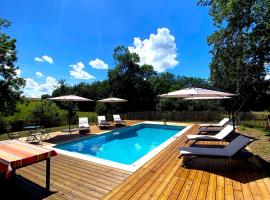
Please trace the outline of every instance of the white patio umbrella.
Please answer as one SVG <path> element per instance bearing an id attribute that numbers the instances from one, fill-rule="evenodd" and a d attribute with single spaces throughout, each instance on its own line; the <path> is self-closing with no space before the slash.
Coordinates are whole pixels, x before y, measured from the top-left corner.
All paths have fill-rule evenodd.
<path id="1" fill-rule="evenodd" d="M 103 99 L 97 101 L 99 102 L 108 103 L 119 103 L 126 102 L 129 100 L 119 98 L 111 97 L 107 98 Z"/>
<path id="2" fill-rule="evenodd" d="M 169 98 L 180 98 L 184 100 L 202 100 L 221 99 L 230 99 L 230 98 L 235 95 L 231 93 L 222 92 L 214 90 L 209 90 L 209 89 L 190 87 L 192 88 L 186 88 L 172 92 L 160 95 L 159 95 L 160 97 Z M 234 122 L 234 115 L 233 118 L 233 127 L 235 123 Z"/>
<path id="3" fill-rule="evenodd" d="M 74 95 L 68 95 L 64 96 L 60 96 L 56 97 L 48 98 L 48 100 L 60 101 L 65 102 L 80 102 L 93 101 L 93 100 L 86 98 Z M 70 126 L 70 119 L 68 115 L 69 132 L 71 133 Z M 68 111 L 69 113 L 69 110 Z"/>
<path id="4" fill-rule="evenodd" d="M 63 96 L 48 98 L 49 100 L 62 101 L 71 101 L 75 102 L 84 101 L 93 101 L 93 100 L 78 96 L 74 95 L 66 95 L 68 96 Z"/>
<path id="5" fill-rule="evenodd" d="M 219 99 L 221 98 L 233 96 L 235 94 L 228 93 L 212 90 L 210 90 L 202 88 L 196 88 L 192 87 L 190 88 L 186 88 L 172 92 L 160 95 L 159 95 L 160 97 L 173 98 L 192 99 L 196 98 L 199 99 L 199 98 L 203 99 L 207 99 L 208 96 L 208 99 Z"/>

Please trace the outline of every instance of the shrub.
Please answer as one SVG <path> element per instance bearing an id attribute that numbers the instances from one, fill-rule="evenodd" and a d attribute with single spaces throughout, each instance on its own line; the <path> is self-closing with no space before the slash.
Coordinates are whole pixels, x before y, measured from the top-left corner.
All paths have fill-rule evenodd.
<path id="1" fill-rule="evenodd" d="M 63 117 L 60 113 L 60 109 L 52 102 L 44 101 L 42 101 L 36 105 L 32 112 L 31 117 L 31 121 L 35 122 L 37 124 L 42 125 L 45 127 L 49 127 L 58 126 L 61 124 Z"/>

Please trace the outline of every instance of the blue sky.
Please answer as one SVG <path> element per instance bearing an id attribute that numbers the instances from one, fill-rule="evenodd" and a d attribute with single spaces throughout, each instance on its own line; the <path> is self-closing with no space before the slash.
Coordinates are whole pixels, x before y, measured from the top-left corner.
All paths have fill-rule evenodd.
<path id="1" fill-rule="evenodd" d="M 36 0 L 19 1 L 15 0 L 4 1 L 0 0 L 0 16 L 11 21 L 12 25 L 7 32 L 17 39 L 18 59 L 18 65 L 21 71 L 20 76 L 27 79 L 27 86 L 24 93 L 28 96 L 39 96 L 43 93 L 51 93 L 56 81 L 64 78 L 68 83 L 73 84 L 83 81 L 88 82 L 106 79 L 108 69 L 113 68 L 114 64 L 112 57 L 113 48 L 121 44 L 129 47 L 131 51 L 136 52 L 142 57 L 142 61 L 153 65 L 158 72 L 167 71 L 177 75 L 192 76 L 209 78 L 209 63 L 211 59 L 206 39 L 214 30 L 211 19 L 208 13 L 208 8 L 197 6 L 195 0 L 176 0 L 172 1 L 158 0 L 64 0 L 48 0 L 44 1 Z"/>

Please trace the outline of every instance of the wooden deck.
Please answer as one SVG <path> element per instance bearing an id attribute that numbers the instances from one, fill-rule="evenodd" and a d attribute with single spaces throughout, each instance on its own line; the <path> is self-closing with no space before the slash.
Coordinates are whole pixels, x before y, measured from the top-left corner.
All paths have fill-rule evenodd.
<path id="1" fill-rule="evenodd" d="M 21 169 L 17 171 L 18 176 L 16 187 L 12 187 L 7 193 L 12 197 L 24 197 L 28 199 L 34 198 L 39 199 L 123 199 L 191 199 L 251 199 L 255 200 L 260 199 L 265 200 L 270 198 L 270 179 L 263 170 L 258 169 L 248 162 L 243 160 L 213 159 L 203 159 L 195 158 L 184 167 L 182 166 L 183 160 L 179 158 L 178 148 L 185 145 L 185 134 L 176 140 L 154 158 L 132 174 L 129 172 L 62 155 L 52 158 L 51 167 L 51 189 L 52 193 L 49 195 L 45 194 L 45 162 L 38 163 Z M 224 143 L 203 142 L 198 145 L 221 145 Z M 187 134 L 193 134 L 195 128 L 189 130 Z M 131 121 L 129 124 L 135 123 Z"/>
<path id="2" fill-rule="evenodd" d="M 181 146 L 185 146 L 185 135 L 183 135 L 162 152 L 138 170 L 105 197 L 104 200 L 115 199 L 121 199 L 125 200 L 130 199 L 152 199 L 166 199 L 170 200 L 177 199 L 183 200 L 188 199 L 251 199 L 255 200 L 260 199 L 270 199 L 270 178 L 263 171 L 256 168 L 251 164 L 244 160 L 214 159 L 209 159 L 196 158 L 189 162 L 185 167 L 180 165 L 183 165 L 183 160 L 179 158 L 178 148 Z M 217 143 L 209 142 L 205 142 L 200 145 L 218 145 Z M 188 130 L 189 134 L 194 132 L 194 130 Z"/>

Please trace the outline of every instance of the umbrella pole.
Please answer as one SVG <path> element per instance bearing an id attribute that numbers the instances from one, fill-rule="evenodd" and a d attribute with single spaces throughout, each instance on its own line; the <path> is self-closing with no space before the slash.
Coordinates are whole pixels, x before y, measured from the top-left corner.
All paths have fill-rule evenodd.
<path id="1" fill-rule="evenodd" d="M 70 123 L 70 117 L 68 117 L 69 130 L 70 134 L 71 134 Z"/>

